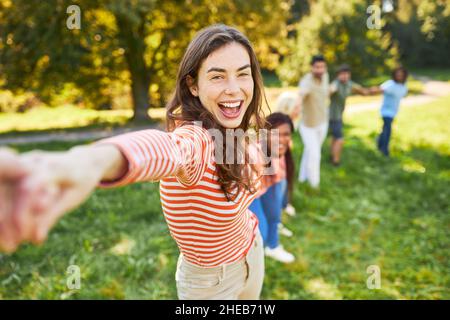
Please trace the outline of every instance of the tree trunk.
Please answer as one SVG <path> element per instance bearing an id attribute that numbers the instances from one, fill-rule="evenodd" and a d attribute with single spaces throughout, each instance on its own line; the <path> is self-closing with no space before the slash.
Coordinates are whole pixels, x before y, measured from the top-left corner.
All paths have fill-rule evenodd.
<path id="1" fill-rule="evenodd" d="M 150 105 L 149 96 L 149 90 L 150 82 L 149 71 L 144 58 L 146 47 L 144 40 L 145 40 L 145 35 L 144 31 L 145 21 L 143 20 L 136 24 L 131 21 L 124 15 L 116 14 L 119 36 L 125 48 L 125 57 L 131 77 L 131 88 L 134 114 L 132 120 L 134 122 L 149 122 L 151 119 L 148 114 L 148 110 Z"/>
<path id="2" fill-rule="evenodd" d="M 144 75 L 142 75 L 142 70 L 140 73 L 135 71 L 130 70 L 131 76 L 131 87 L 133 103 L 133 108 L 134 112 L 133 116 L 132 121 L 137 122 L 143 122 L 147 121 L 151 119 L 148 114 L 148 110 L 150 106 L 149 99 L 149 84 Z"/>

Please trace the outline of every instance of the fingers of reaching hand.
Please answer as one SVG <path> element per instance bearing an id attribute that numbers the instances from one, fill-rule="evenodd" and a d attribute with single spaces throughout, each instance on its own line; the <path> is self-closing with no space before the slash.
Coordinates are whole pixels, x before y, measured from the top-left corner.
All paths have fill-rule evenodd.
<path id="1" fill-rule="evenodd" d="M 57 201 L 59 191 L 57 185 L 43 175 L 37 174 L 24 181 L 18 193 L 18 195 L 13 213 L 13 220 L 14 226 L 19 235 L 20 238 L 25 241 L 33 241 L 35 238 L 36 230 L 40 220 L 42 220 L 51 208 L 53 203 Z"/>
<path id="2" fill-rule="evenodd" d="M 17 240 L 17 235 L 14 229 L 12 227 L 12 213 L 14 204 L 15 192 L 16 187 L 21 179 L 26 175 L 27 171 L 25 167 L 20 163 L 19 158 L 13 151 L 5 148 L 0 148 L 0 249 L 2 249 L 9 252 L 15 249 L 15 244 Z"/>
<path id="3" fill-rule="evenodd" d="M 12 186 L 13 185 L 24 176 L 25 176 L 27 171 L 25 167 L 20 163 L 19 158 L 12 150 L 4 148 L 0 148 L 0 222 L 4 220 L 8 210 L 11 210 Z"/>
<path id="4" fill-rule="evenodd" d="M 15 152 L 10 149 L 4 148 L 0 148 L 0 181 L 13 181 L 22 177 L 27 173 L 27 167 L 20 165 L 19 156 Z"/>
<path id="5" fill-rule="evenodd" d="M 39 164 L 38 153 L 31 154 L 27 157 L 19 157 L 13 153 L 6 150 L 0 150 L 0 250 L 8 252 L 14 251 L 21 242 L 28 241 L 34 241 L 38 232 L 39 220 L 46 212 L 50 210 L 51 205 L 56 199 L 58 195 L 58 188 L 56 184 L 52 179 L 51 170 Z"/>
<path id="6" fill-rule="evenodd" d="M 3 251 L 10 252 L 16 248 L 16 244 L 18 239 L 16 231 L 12 227 L 12 217 L 11 213 L 13 209 L 13 205 L 11 200 L 13 193 L 13 188 L 12 184 L 1 183 L 0 188 L 0 209 L 2 212 L 2 218 L 0 221 L 0 250 L 3 249 Z"/>
<path id="7" fill-rule="evenodd" d="M 42 243 L 47 237 L 50 230 L 64 213 L 73 208 L 73 207 L 76 202 L 76 193 L 69 190 L 61 190 L 52 198 L 56 200 L 51 206 L 46 207 L 45 212 L 36 219 L 36 223 L 32 237 L 30 240 L 31 241 L 36 244 Z"/>
<path id="8" fill-rule="evenodd" d="M 50 229 L 63 214 L 73 209 L 85 200 L 95 188 L 101 178 L 101 173 L 97 172 L 94 167 L 90 167 L 88 159 L 86 165 L 80 165 L 80 159 L 74 159 L 57 153 L 33 152 L 13 157 L 11 167 L 23 166 L 24 168 L 21 174 L 6 177 L 7 175 L 0 176 L 0 221 L 0 251 L 14 251 L 21 242 L 30 241 L 37 244 L 41 243 L 45 240 Z M 15 154 L 8 154 L 0 157 L 0 164 L 8 162 L 7 158 Z"/>
<path id="9" fill-rule="evenodd" d="M 8 228 L 6 223 L 2 222 L 1 224 L 0 222 L 0 252 L 5 252 L 9 253 L 14 251 L 17 247 L 18 243 L 14 239 L 11 228 Z"/>

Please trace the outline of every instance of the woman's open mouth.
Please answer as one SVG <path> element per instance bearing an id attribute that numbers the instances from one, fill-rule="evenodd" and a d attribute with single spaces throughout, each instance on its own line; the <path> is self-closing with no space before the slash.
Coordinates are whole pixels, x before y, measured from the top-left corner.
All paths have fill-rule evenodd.
<path id="1" fill-rule="evenodd" d="M 220 109 L 224 117 L 230 119 L 234 119 L 238 117 L 239 117 L 241 111 L 241 107 L 243 103 L 243 100 L 238 100 L 236 101 L 229 101 L 218 103 Z"/>

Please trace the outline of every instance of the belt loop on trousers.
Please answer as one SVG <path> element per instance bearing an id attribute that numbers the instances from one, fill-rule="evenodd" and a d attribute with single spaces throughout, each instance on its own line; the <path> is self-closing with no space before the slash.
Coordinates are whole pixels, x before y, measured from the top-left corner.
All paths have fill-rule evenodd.
<path id="1" fill-rule="evenodd" d="M 226 273 L 226 269 L 227 265 L 225 264 L 223 265 L 222 265 L 220 270 L 219 277 L 220 282 L 221 282 L 225 279 Z"/>

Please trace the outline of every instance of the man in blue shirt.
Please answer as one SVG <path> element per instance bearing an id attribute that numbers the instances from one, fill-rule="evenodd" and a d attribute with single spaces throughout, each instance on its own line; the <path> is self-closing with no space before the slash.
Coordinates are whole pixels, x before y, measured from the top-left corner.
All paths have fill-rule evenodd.
<path id="1" fill-rule="evenodd" d="M 371 89 L 373 93 L 375 91 L 383 93 L 383 100 L 380 112 L 383 120 L 383 126 L 382 131 L 378 138 L 378 148 L 385 156 L 389 156 L 389 143 L 391 135 L 391 131 L 392 123 L 399 109 L 400 101 L 407 94 L 408 90 L 406 86 L 406 82 L 408 75 L 407 69 L 400 67 L 394 70 L 392 74 L 392 79 L 385 82 L 378 88 Z"/>

